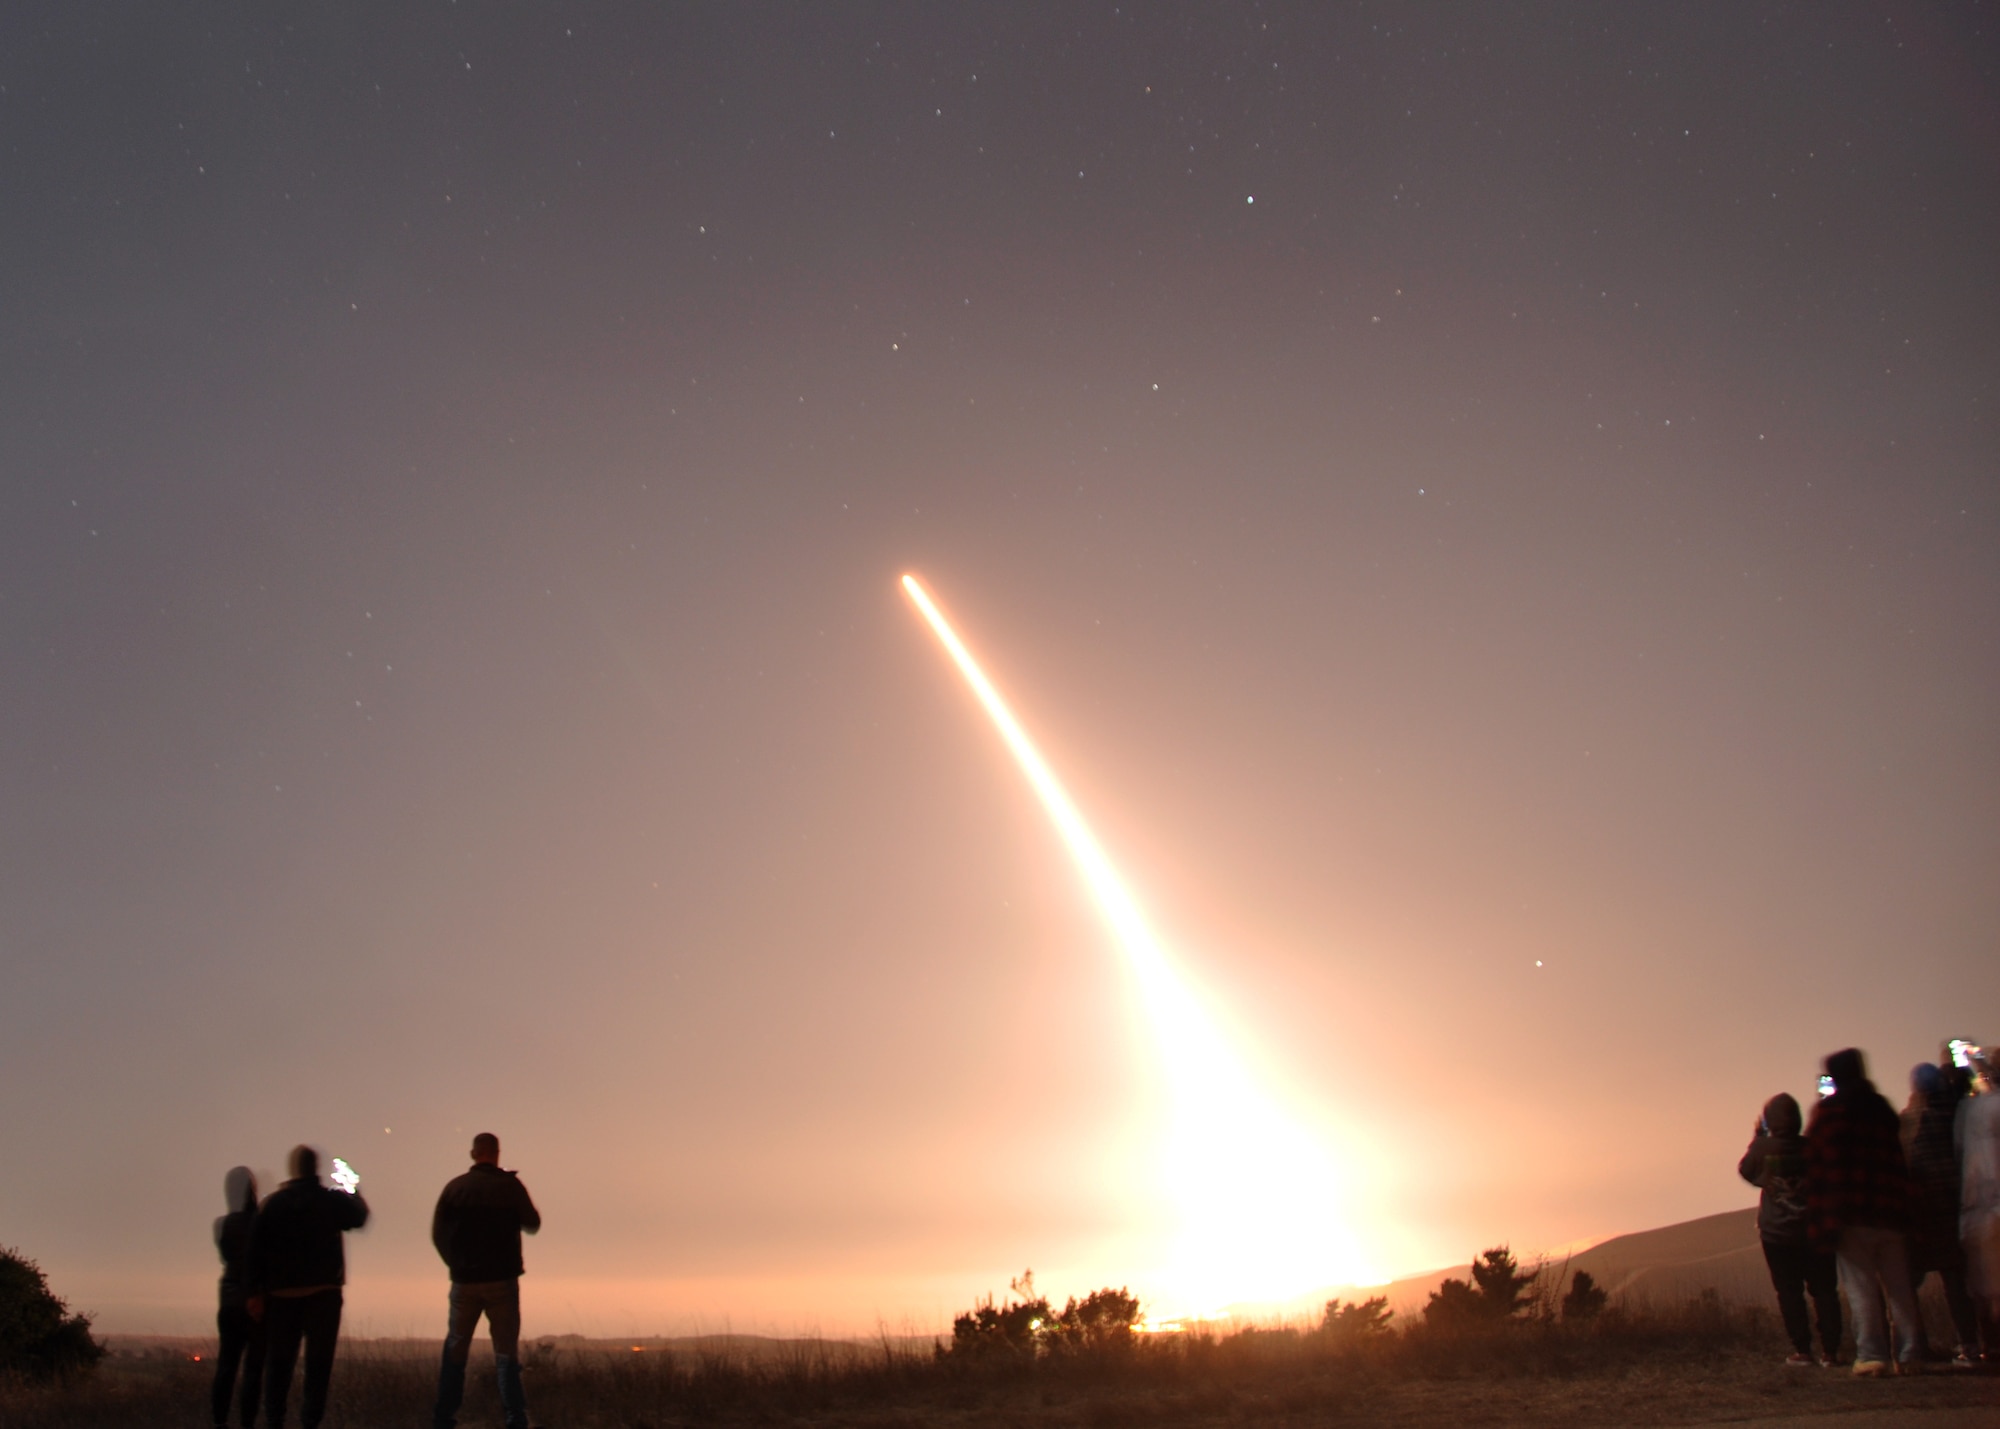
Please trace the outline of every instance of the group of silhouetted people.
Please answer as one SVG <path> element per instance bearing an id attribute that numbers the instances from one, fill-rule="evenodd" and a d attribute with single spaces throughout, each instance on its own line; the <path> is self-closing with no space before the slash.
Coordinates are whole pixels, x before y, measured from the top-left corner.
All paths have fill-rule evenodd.
<path id="1" fill-rule="evenodd" d="M 1952 1042 L 1940 1062 L 1913 1068 L 1911 1098 L 1900 1115 L 1868 1079 L 1863 1053 L 1849 1048 L 1826 1057 L 1819 1099 L 1807 1118 L 1792 1095 L 1780 1093 L 1766 1103 L 1738 1173 L 1761 1189 L 1758 1223 L 1764 1254 L 1793 1351 L 1789 1364 L 1840 1364 L 1844 1298 L 1855 1329 L 1854 1374 L 1866 1377 L 1922 1372 L 1933 1358 L 1918 1307 L 1917 1290 L 1934 1273 L 1940 1281 L 1957 1341 L 1954 1354 L 1935 1356 L 1963 1369 L 2000 1362 L 2000 1075 L 1985 1050 Z M 1821 1354 L 1814 1355 L 1814 1321 Z"/>
<path id="2" fill-rule="evenodd" d="M 342 1310 L 345 1273 L 343 1234 L 366 1225 L 370 1211 L 351 1172 L 335 1187 L 321 1183 L 318 1152 L 302 1144 L 289 1153 L 290 1178 L 259 1205 L 253 1173 L 237 1166 L 224 1178 L 228 1212 L 215 1223 L 215 1242 L 223 1263 L 218 1320 L 220 1344 L 212 1390 L 212 1423 L 226 1429 L 232 1396 L 237 1398 L 242 1429 L 253 1427 L 261 1399 L 267 1429 L 282 1429 L 294 1370 L 303 1344 L 305 1365 L 299 1417 L 306 1429 L 316 1429 L 324 1417 Z M 540 1215 L 516 1173 L 500 1168 L 498 1137 L 482 1132 L 471 1143 L 472 1168 L 446 1185 L 434 1211 L 431 1240 L 451 1273 L 449 1316 L 434 1411 L 436 1429 L 452 1429 L 462 1400 L 471 1340 L 483 1315 L 493 1344 L 501 1406 L 507 1429 L 530 1429 L 518 1352 L 520 1323 L 519 1278 L 524 1272 L 520 1234 L 539 1231 Z"/>

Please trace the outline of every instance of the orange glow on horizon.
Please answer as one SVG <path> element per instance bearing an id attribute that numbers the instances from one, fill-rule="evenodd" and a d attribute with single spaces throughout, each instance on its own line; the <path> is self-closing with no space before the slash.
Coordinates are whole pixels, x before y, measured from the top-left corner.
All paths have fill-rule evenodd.
<path id="1" fill-rule="evenodd" d="M 1173 1211 L 1178 1236 L 1158 1269 L 1161 1314 L 1205 1315 L 1237 1302 L 1283 1299 L 1334 1284 L 1372 1284 L 1383 1278 L 1363 1255 L 1344 1222 L 1345 1188 L 1329 1151 L 1261 1087 L 1158 939 L 1093 833 L 998 691 L 917 579 L 906 573 L 900 583 L 972 689 L 1056 827 L 1134 977 L 1158 1050 L 1169 1095 L 1169 1125 L 1160 1165 L 1144 1175 Z"/>

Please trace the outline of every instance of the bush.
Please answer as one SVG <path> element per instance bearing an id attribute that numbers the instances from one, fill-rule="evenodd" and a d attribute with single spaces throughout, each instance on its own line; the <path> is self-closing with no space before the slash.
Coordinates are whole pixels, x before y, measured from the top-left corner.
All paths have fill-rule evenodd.
<path id="1" fill-rule="evenodd" d="M 1430 1297 L 1423 1312 L 1427 1323 L 1442 1326 L 1511 1320 L 1523 1306 L 1523 1299 L 1537 1280 L 1538 1270 L 1522 1271 L 1506 1245 L 1486 1249 L 1471 1266 L 1472 1284 L 1454 1278 L 1446 1279 Z"/>
<path id="2" fill-rule="evenodd" d="M 91 1337 L 89 1317 L 69 1314 L 67 1305 L 50 1291 L 40 1266 L 13 1249 L 0 1247 L 0 1373 L 17 1373 L 31 1379 L 49 1379 L 91 1369 L 104 1353 L 104 1347 Z"/>
<path id="3" fill-rule="evenodd" d="M 1047 1297 L 1036 1294 L 1031 1269 L 1009 1284 L 1014 1297 L 997 1306 L 990 1295 L 953 1321 L 952 1344 L 947 1354 L 960 1359 L 1030 1361 L 1043 1354 L 1111 1353 L 1129 1348 L 1141 1313 L 1140 1302 L 1124 1288 L 1096 1290 L 1079 1302 L 1072 1296 L 1060 1312 L 1053 1311 Z"/>
<path id="4" fill-rule="evenodd" d="M 1573 1277 L 1571 1288 L 1560 1303 L 1563 1321 L 1585 1321 L 1603 1312 L 1607 1302 L 1607 1291 L 1595 1284 L 1593 1277 L 1586 1271 L 1578 1270 Z"/>
<path id="5" fill-rule="evenodd" d="M 1035 1355 L 1042 1330 L 1053 1317 L 1047 1298 L 1035 1295 L 1031 1269 L 1009 1284 L 1015 1298 L 997 1306 L 990 1295 L 978 1302 L 972 1310 L 955 1318 L 949 1354 L 956 1358 L 980 1360 L 1001 1359 L 1031 1360 Z"/>
<path id="6" fill-rule="evenodd" d="M 1071 1297 L 1062 1312 L 1044 1326 L 1043 1339 L 1050 1349 L 1072 1352 L 1105 1353 L 1129 1350 L 1141 1312 L 1140 1302 L 1124 1287 L 1114 1290 L 1107 1287 L 1093 1292 L 1080 1302 Z"/>
<path id="7" fill-rule="evenodd" d="M 1350 1350 L 1381 1341 L 1388 1335 L 1394 1312 L 1389 1309 L 1386 1297 L 1377 1296 L 1358 1303 L 1344 1303 L 1337 1298 L 1327 1302 L 1319 1331 L 1322 1337 L 1335 1349 Z"/>

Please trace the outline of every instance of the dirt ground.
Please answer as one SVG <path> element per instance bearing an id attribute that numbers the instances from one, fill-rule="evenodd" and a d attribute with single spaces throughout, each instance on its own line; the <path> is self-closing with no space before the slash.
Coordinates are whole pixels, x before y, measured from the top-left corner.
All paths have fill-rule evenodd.
<path id="1" fill-rule="evenodd" d="M 1105 1429 L 1111 1426 L 1180 1425 L 1196 1429 L 1238 1425 L 1283 1426 L 1287 1429 L 1459 1429 L 1463 1426 L 1545 1426 L 1550 1429 L 1620 1426 L 1754 1425 L 1761 1429 L 1884 1429 L 1934 1425 L 1939 1429 L 2000 1429 L 2000 1378 L 1948 1375 L 1886 1381 L 1858 1381 L 1845 1371 L 1795 1371 L 1783 1365 L 1726 1362 L 1706 1367 L 1675 1367 L 1563 1378 L 1448 1381 L 1408 1380 L 1369 1384 L 1312 1381 L 1161 1393 L 1043 1395 L 1035 1404 L 982 1405 L 952 1418 L 931 1418 L 921 1411 L 884 1415 L 828 1416 L 817 1423 L 850 1426 L 961 1423 L 974 1427 L 1035 1423 Z"/>
<path id="2" fill-rule="evenodd" d="M 1980 1426 L 1993 1422 L 1995 1412 L 1988 1406 L 1983 1412 L 1944 1408 L 1923 1409 L 1907 1408 L 1878 1408 L 1823 1414 L 1724 1422 L 1733 1422 L 1747 1429 L 1948 1429 L 1959 1429 L 1963 1426 Z"/>

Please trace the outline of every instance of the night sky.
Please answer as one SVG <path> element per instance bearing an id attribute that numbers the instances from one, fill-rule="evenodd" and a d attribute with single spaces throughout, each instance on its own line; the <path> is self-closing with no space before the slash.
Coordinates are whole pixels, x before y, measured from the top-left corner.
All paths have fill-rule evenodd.
<path id="1" fill-rule="evenodd" d="M 1036 736 L 1177 957 L 1274 1086 L 1342 1131 L 1356 1228 L 1387 1272 L 1451 1264 L 1503 1239 L 1526 1252 L 1749 1204 L 1733 1166 L 1765 1096 L 1809 1093 L 1820 1055 L 1860 1044 L 1893 1100 L 1945 1036 L 2000 1039 L 2000 20 L 1989 5 L 388 5 L 263 9 L 15 0 L 0 18 L 0 1229 L 105 1329 L 197 1330 L 208 1321 L 223 1173 L 309 1140 L 357 1164 L 376 1219 L 349 1244 L 351 1330 L 442 1333 L 444 1274 L 427 1242 L 429 1208 L 477 1129 L 496 1130 L 547 1217 L 523 1282 L 527 1333 L 934 1326 L 1028 1265 L 1056 1297 L 1143 1278 L 1162 1228 L 1148 1168 L 1159 1070 L 1102 922 L 1032 796 L 896 584 L 920 571 Z"/>

